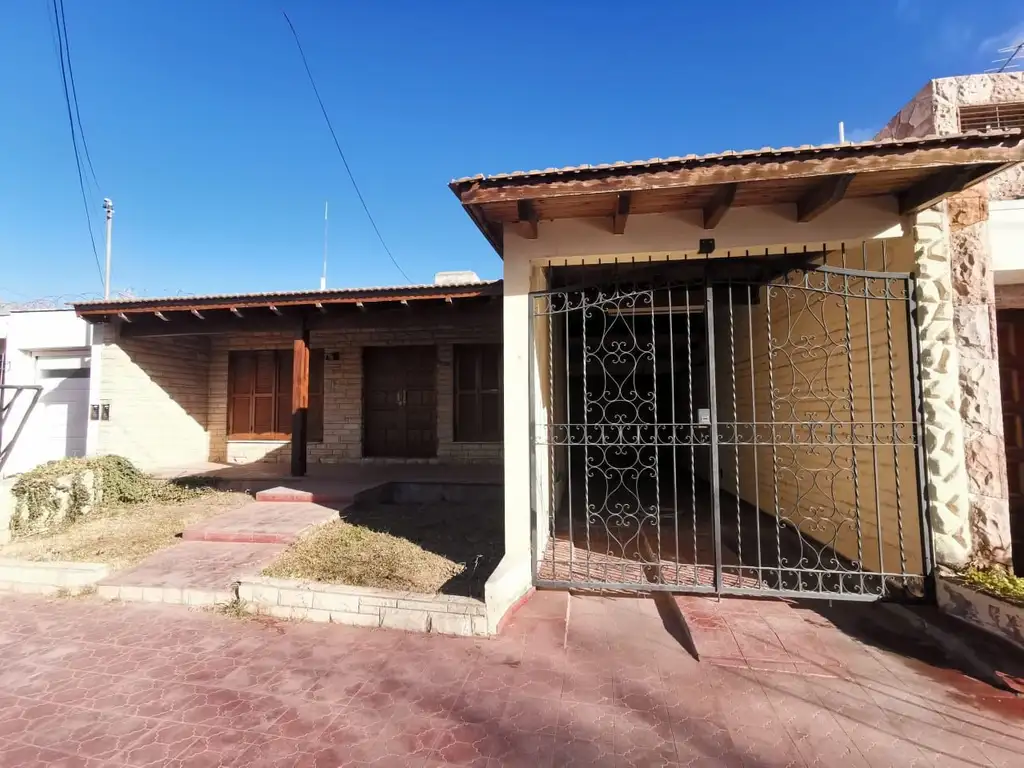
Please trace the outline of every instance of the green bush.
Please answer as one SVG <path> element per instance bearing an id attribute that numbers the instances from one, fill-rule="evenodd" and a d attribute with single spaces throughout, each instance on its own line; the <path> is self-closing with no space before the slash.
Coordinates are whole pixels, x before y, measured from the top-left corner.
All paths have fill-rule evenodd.
<path id="1" fill-rule="evenodd" d="M 982 592 L 1017 602 L 1024 603 L 1024 578 L 1015 576 L 1002 566 L 994 566 L 983 569 L 972 567 L 964 571 L 961 575 L 964 581 L 972 587 Z"/>
<path id="2" fill-rule="evenodd" d="M 211 488 L 194 479 L 167 481 L 160 480 L 141 471 L 125 458 L 117 456 L 100 456 L 87 458 L 75 457 L 52 461 L 39 466 L 19 476 L 12 489 L 21 512 L 11 518 L 11 530 L 23 533 L 71 523 L 81 518 L 85 513 L 91 496 L 84 479 L 91 471 L 99 510 L 157 502 L 168 503 L 182 502 L 199 497 L 209 492 Z M 54 519 L 59 511 L 59 488 L 62 484 L 67 487 L 68 501 L 66 514 L 59 520 Z"/>

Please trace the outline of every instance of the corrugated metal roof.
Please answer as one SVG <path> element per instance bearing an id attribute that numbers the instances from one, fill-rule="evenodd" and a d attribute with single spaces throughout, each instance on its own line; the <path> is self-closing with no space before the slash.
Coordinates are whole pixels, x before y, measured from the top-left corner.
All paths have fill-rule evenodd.
<path id="1" fill-rule="evenodd" d="M 668 166 L 692 163 L 709 163 L 735 159 L 747 159 L 765 156 L 792 156 L 822 154 L 856 153 L 893 147 L 938 146 L 972 138 L 1005 138 L 1022 135 L 1021 129 L 1004 129 L 989 131 L 973 131 L 951 135 L 870 141 L 840 144 L 803 145 L 791 147 L 753 149 L 740 151 L 730 150 L 724 152 L 699 155 L 695 154 L 593 165 L 581 165 L 494 174 L 490 175 L 480 174 L 451 180 L 451 186 L 483 181 L 531 180 L 546 177 L 556 177 L 608 171 L 640 171 Z"/>
<path id="2" fill-rule="evenodd" d="M 492 288 L 501 284 L 501 280 L 484 280 L 479 281 L 443 284 L 417 284 L 393 286 L 377 286 L 337 289 L 294 291 L 277 291 L 236 294 L 206 294 L 157 297 L 130 297 L 96 301 L 74 302 L 70 305 L 76 309 L 114 307 L 139 304 L 182 303 L 193 301 L 251 302 L 266 299 L 296 300 L 307 299 L 311 301 L 350 297 L 369 296 L 393 293 L 397 296 L 413 293 L 429 291 L 439 294 L 454 293 L 473 288 L 484 289 Z"/>

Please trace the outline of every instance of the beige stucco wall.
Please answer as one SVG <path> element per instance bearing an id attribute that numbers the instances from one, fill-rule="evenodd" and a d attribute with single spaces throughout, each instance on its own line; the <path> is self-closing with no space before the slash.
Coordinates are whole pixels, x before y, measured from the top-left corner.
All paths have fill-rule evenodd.
<path id="1" fill-rule="evenodd" d="M 559 483 L 558 470 L 541 447 L 533 446 L 539 481 L 531 487 L 529 421 L 521 416 L 529 411 L 531 354 L 535 356 L 533 371 L 544 372 L 546 349 L 542 342 L 532 352 L 529 345 L 529 292 L 544 287 L 543 267 L 573 263 L 596 264 L 618 259 L 628 262 L 633 260 L 697 258 L 698 239 L 714 236 L 717 244 L 716 257 L 766 251 L 780 252 L 784 247 L 818 249 L 825 243 L 903 237 L 905 223 L 897 214 L 895 201 L 888 198 L 843 201 L 810 223 L 795 223 L 792 205 L 739 208 L 729 211 L 714 231 L 703 230 L 698 221 L 699 212 L 630 216 L 624 236 L 612 235 L 608 219 L 574 219 L 540 222 L 537 240 L 526 239 L 507 226 L 504 239 L 505 481 L 505 559 L 502 574 L 514 573 L 524 590 L 530 582 L 530 504 L 532 491 L 538 509 L 539 530 L 544 528 L 554 496 L 548 488 L 548 474 L 553 472 L 552 483 Z M 547 416 L 537 402 L 536 423 L 543 425 Z"/>
<path id="2" fill-rule="evenodd" d="M 715 319 L 718 420 L 725 443 L 719 448 L 723 489 L 798 528 L 807 539 L 831 546 L 848 559 L 873 572 L 920 574 L 922 569 L 915 451 L 913 447 L 911 373 L 908 367 L 907 301 L 857 298 L 777 286 L 761 287 L 752 305 L 719 303 Z M 882 271 L 913 271 L 915 253 L 908 237 L 867 248 L 866 265 L 861 248 L 850 248 L 845 266 Z M 906 298 L 902 283 L 873 280 L 866 285 L 872 296 L 882 296 L 887 289 Z M 759 422 L 758 441 L 772 439 L 771 421 L 781 422 L 774 433 L 780 445 L 736 445 L 752 441 L 751 423 Z M 803 567 L 835 568 L 807 547 Z M 854 280 L 845 285 L 850 292 L 864 295 L 865 281 Z M 844 290 L 843 278 L 832 275 L 827 282 L 830 290 Z M 827 425 L 811 430 L 798 425 L 806 422 L 834 423 L 835 436 Z M 826 263 L 844 267 L 842 253 L 833 250 Z M 823 275 L 815 275 L 810 286 L 824 288 Z M 903 422 L 896 432 L 898 446 L 893 446 L 892 422 Z M 722 516 L 736 514 L 729 502 L 723 502 Z M 872 445 L 871 421 L 878 425 L 875 441 L 887 445 Z M 833 437 L 845 445 L 825 445 Z"/>
<path id="3" fill-rule="evenodd" d="M 95 346 L 93 354 L 101 356 L 99 402 L 110 406 L 110 420 L 95 422 L 96 440 L 90 448 L 92 453 L 122 455 L 146 470 L 207 461 L 209 453 L 207 427 L 209 415 L 207 399 L 210 352 L 208 339 L 200 337 L 176 337 L 163 339 L 110 339 Z"/>
<path id="4" fill-rule="evenodd" d="M 328 464 L 362 460 L 363 348 L 370 346 L 437 345 L 437 460 L 461 463 L 496 463 L 501 461 L 502 443 L 455 442 L 453 432 L 453 345 L 460 343 L 501 342 L 501 317 L 496 306 L 491 312 L 466 316 L 452 309 L 453 318 L 448 325 L 391 329 L 374 328 L 315 331 L 311 334 L 311 347 L 324 349 L 327 354 L 324 365 L 324 441 L 309 444 L 308 457 L 310 463 Z M 286 334 L 240 334 L 214 338 L 211 350 L 211 370 L 208 387 L 210 410 L 210 460 L 237 463 L 290 461 L 290 443 L 277 441 L 227 441 L 228 354 L 231 350 L 254 349 L 291 349 L 292 339 Z M 336 352 L 339 359 L 330 359 Z"/>

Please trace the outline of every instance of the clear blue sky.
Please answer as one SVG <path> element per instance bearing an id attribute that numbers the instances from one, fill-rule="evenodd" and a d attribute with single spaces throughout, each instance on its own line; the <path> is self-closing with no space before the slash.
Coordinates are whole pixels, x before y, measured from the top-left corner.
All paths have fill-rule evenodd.
<path id="1" fill-rule="evenodd" d="M 387 242 L 414 282 L 428 282 L 439 269 L 473 269 L 486 278 L 500 275 L 500 262 L 445 186 L 451 178 L 469 174 L 835 140 L 840 119 L 853 139 L 868 138 L 930 78 L 985 70 L 997 47 L 1024 32 L 1024 7 L 1019 0 L 937 0 L 646 2 L 527 0 L 516 2 L 393 2 L 64 0 L 81 113 L 99 183 L 89 199 L 102 258 L 102 197 L 115 199 L 114 286 L 140 295 L 315 288 L 319 281 L 323 200 L 331 200 L 331 287 L 403 283 L 376 240 L 334 150 L 281 12 L 283 5 L 295 23 L 343 147 Z M 88 240 L 70 140 L 48 0 L 6 0 L 0 32 L 0 299 L 93 293 L 102 288 Z"/>

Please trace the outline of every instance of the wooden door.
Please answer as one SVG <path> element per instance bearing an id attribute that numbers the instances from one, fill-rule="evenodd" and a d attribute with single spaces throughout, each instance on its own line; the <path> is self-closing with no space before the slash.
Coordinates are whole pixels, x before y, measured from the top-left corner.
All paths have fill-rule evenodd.
<path id="1" fill-rule="evenodd" d="M 1024 575 L 1024 310 L 1011 309 L 997 311 L 1000 379 L 1001 384 L 1010 514 L 1010 521 L 1015 570 L 1018 575 Z"/>
<path id="2" fill-rule="evenodd" d="M 364 350 L 364 455 L 370 457 L 426 458 L 436 456 L 436 349 L 432 347 L 369 347 Z"/>

